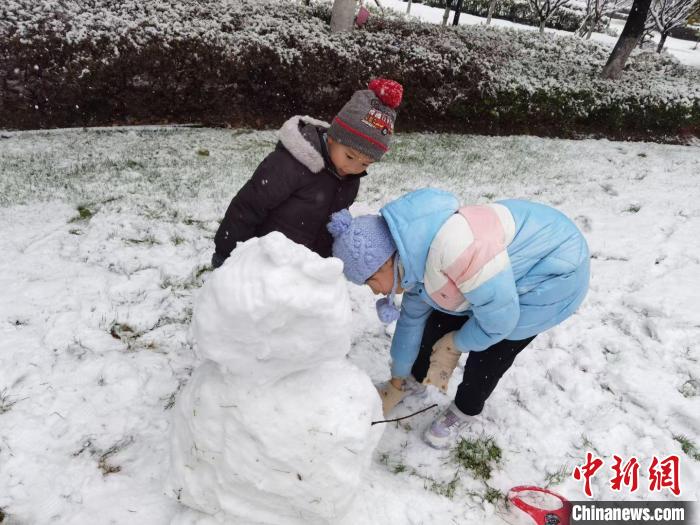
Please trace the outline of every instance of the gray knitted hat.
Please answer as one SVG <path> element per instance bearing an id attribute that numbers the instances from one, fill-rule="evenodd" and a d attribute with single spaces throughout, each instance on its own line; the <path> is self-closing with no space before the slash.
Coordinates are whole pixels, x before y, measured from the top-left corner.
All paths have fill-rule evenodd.
<path id="1" fill-rule="evenodd" d="M 392 80 L 384 79 L 374 79 L 369 84 L 367 90 L 356 91 L 351 98 L 334 118 L 328 131 L 328 136 L 340 143 L 356 150 L 375 160 L 380 160 L 382 156 L 389 148 L 389 144 L 394 131 L 394 124 L 396 116 L 396 109 L 401 102 L 403 91 L 401 84 Z"/>

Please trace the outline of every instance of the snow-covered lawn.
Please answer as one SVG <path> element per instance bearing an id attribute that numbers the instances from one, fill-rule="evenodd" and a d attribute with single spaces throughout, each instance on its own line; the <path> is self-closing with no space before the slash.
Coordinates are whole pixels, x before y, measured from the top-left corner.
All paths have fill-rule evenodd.
<path id="1" fill-rule="evenodd" d="M 276 142 L 274 132 L 165 128 L 125 128 L 1 134 L 0 148 L 0 504 L 10 524 L 167 524 L 179 507 L 162 489 L 167 468 L 170 407 L 196 363 L 188 331 L 194 296 L 207 276 L 214 232 L 232 195 Z M 489 435 L 502 453 L 487 481 L 480 479 L 448 453 L 427 448 L 419 437 L 435 410 L 386 427 L 368 478 L 346 524 L 504 523 L 500 506 L 488 503 L 518 483 L 548 485 L 572 499 L 582 499 L 582 484 L 569 475 L 589 451 L 605 460 L 605 467 L 592 480 L 596 499 L 674 499 L 670 492 L 649 493 L 647 467 L 653 457 L 680 456 L 682 499 L 698 500 L 700 470 L 700 386 L 698 293 L 700 282 L 700 147 L 533 138 L 418 134 L 397 136 L 394 151 L 366 177 L 355 212 L 372 210 L 407 191 L 427 185 L 453 190 L 469 203 L 512 197 L 533 199 L 556 206 L 574 218 L 589 240 L 593 256 L 591 292 L 577 315 L 539 338 L 519 357 L 465 437 L 484 443 Z M 389 334 L 376 318 L 370 290 L 350 286 L 353 308 L 353 344 L 349 359 L 377 381 L 387 378 Z M 640 459 L 640 488 L 635 494 L 610 490 L 612 454 Z M 398 416 L 434 402 L 444 405 L 450 400 L 433 391 L 427 400 L 411 400 L 397 411 Z"/>
<path id="2" fill-rule="evenodd" d="M 669 53 L 674 56 L 683 64 L 700 67 L 700 47 L 695 42 L 668 37 L 664 49 Z M 434 23 L 442 23 L 443 9 L 426 5 L 413 3 L 411 7 L 411 15 L 418 17 L 422 20 Z M 493 18 L 492 25 L 496 27 L 505 27 L 533 31 L 537 31 L 539 27 Z M 459 24 L 473 25 L 484 24 L 487 19 L 462 12 L 459 20 Z M 407 2 L 400 0 L 381 0 L 382 5 L 402 13 L 406 13 Z M 591 39 L 614 46 L 617 41 L 617 37 L 602 33 L 593 33 Z M 613 20 L 610 25 L 618 34 L 622 31 L 625 21 Z M 574 36 L 570 32 L 548 28 L 545 32 L 552 32 L 562 35 Z M 451 25 L 454 15 L 454 10 L 452 10 L 448 22 Z M 654 37 L 658 42 L 658 34 Z"/>

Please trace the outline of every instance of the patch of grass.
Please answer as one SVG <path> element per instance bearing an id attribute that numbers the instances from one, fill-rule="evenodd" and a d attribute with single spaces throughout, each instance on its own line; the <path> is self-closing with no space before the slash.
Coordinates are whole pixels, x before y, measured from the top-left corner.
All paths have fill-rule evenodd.
<path id="1" fill-rule="evenodd" d="M 428 489 L 434 492 L 439 495 L 452 499 L 454 497 L 459 479 L 456 472 L 452 480 L 448 482 L 440 482 L 433 480 Z"/>
<path id="2" fill-rule="evenodd" d="M 679 391 L 684 397 L 689 398 L 698 396 L 700 392 L 700 382 L 694 379 L 689 379 L 680 387 Z"/>
<path id="3" fill-rule="evenodd" d="M 209 150 L 206 148 L 198 148 L 196 152 L 198 156 L 208 157 L 210 154 Z"/>
<path id="4" fill-rule="evenodd" d="M 690 439 L 685 436 L 681 435 L 675 435 L 673 439 L 681 444 L 681 447 L 684 453 L 696 461 L 700 461 L 700 452 L 694 443 Z"/>
<path id="5" fill-rule="evenodd" d="M 205 273 L 213 271 L 213 267 L 210 265 L 206 265 L 204 266 L 199 268 L 196 273 L 195 276 L 195 280 L 199 280 L 201 276 Z"/>
<path id="6" fill-rule="evenodd" d="M 6 389 L 0 390 L 0 415 L 9 412 L 12 408 L 17 402 L 19 400 L 12 400 L 8 394 Z"/>
<path id="7" fill-rule="evenodd" d="M 69 234 L 76 235 L 81 235 L 82 233 L 82 231 L 78 229 L 70 229 L 69 232 Z"/>
<path id="8" fill-rule="evenodd" d="M 129 238 L 124 240 L 126 244 L 136 245 L 141 244 L 149 246 L 160 244 L 158 240 L 152 235 L 148 235 L 145 237 L 140 239 L 134 238 Z"/>
<path id="9" fill-rule="evenodd" d="M 489 437 L 474 439 L 461 439 L 454 451 L 455 458 L 459 465 L 471 472 L 476 479 L 486 480 L 490 479 L 492 470 L 495 467 L 500 463 L 502 454 L 501 449 L 496 444 L 493 438 Z"/>
<path id="10" fill-rule="evenodd" d="M 77 457 L 86 452 L 91 456 L 97 459 L 97 466 L 102 472 L 104 476 L 122 471 L 120 466 L 109 463 L 109 458 L 129 446 L 134 442 L 133 436 L 128 436 L 115 443 L 106 450 L 101 450 L 96 448 L 91 437 L 82 443 L 81 448 L 72 454 L 73 457 Z"/>
<path id="11" fill-rule="evenodd" d="M 506 495 L 499 490 L 489 486 L 488 485 L 485 494 L 484 492 L 483 499 L 491 504 L 495 504 L 497 503 L 506 501 Z"/>
<path id="12" fill-rule="evenodd" d="M 194 288 L 198 288 L 203 284 L 201 279 L 204 274 L 213 271 L 213 267 L 210 265 L 205 265 L 196 268 L 188 278 L 184 280 L 176 280 L 169 276 L 164 277 L 160 284 L 161 289 L 165 289 L 170 288 L 174 291 L 178 291 L 189 290 Z"/>
<path id="13" fill-rule="evenodd" d="M 545 488 L 557 485 L 563 482 L 568 476 L 571 471 L 566 465 L 562 465 L 559 469 L 551 473 L 546 471 L 545 478 Z"/>
<path id="14" fill-rule="evenodd" d="M 170 395 L 165 398 L 161 398 L 162 401 L 165 401 L 164 410 L 169 410 L 173 408 L 176 402 L 178 394 L 182 389 L 186 383 L 186 381 L 182 380 L 178 384 L 177 388 Z"/>
<path id="15" fill-rule="evenodd" d="M 81 221 L 88 221 L 94 216 L 94 212 L 89 209 L 86 205 L 81 205 L 77 207 L 78 216 L 71 218 L 69 222 L 70 223 Z"/>
<path id="16" fill-rule="evenodd" d="M 581 434 L 581 449 L 585 450 L 594 449 L 594 448 L 593 444 L 585 434 Z"/>
<path id="17" fill-rule="evenodd" d="M 139 168 L 144 168 L 144 165 L 140 162 L 133 160 L 130 159 L 126 161 L 126 167 L 130 169 Z"/>
<path id="18" fill-rule="evenodd" d="M 406 465 L 402 463 L 398 463 L 393 467 L 392 472 L 395 474 L 404 473 L 407 469 Z"/>
<path id="19" fill-rule="evenodd" d="M 178 246 L 184 243 L 185 243 L 185 239 L 183 237 L 176 235 L 172 237 L 171 240 L 175 246 Z"/>
<path id="20" fill-rule="evenodd" d="M 98 463 L 98 467 L 102 472 L 104 476 L 121 471 L 121 466 L 110 464 L 108 460 L 112 456 L 125 448 L 134 442 L 133 436 L 128 436 L 113 445 L 108 449 L 99 455 Z"/>

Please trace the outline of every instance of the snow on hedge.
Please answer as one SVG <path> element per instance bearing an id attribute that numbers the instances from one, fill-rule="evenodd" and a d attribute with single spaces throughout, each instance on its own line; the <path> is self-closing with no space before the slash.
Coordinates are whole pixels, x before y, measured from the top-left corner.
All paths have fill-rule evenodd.
<path id="1" fill-rule="evenodd" d="M 5 79 L 5 113 L 26 126 L 63 118 L 76 124 L 100 124 L 94 115 L 106 102 L 110 108 L 102 118 L 210 120 L 239 118 L 248 109 L 267 122 L 296 111 L 330 117 L 342 101 L 374 75 L 390 75 L 406 84 L 402 129 L 441 129 L 553 133 L 566 134 L 584 131 L 612 134 L 675 134 L 700 130 L 700 71 L 680 65 L 675 59 L 650 53 L 635 53 L 621 81 L 604 80 L 597 77 L 610 52 L 608 46 L 572 37 L 472 26 L 445 28 L 408 19 L 389 10 L 382 16 L 376 12 L 364 29 L 341 35 L 329 33 L 330 3 L 319 2 L 307 7 L 296 3 L 267 0 L 180 2 L 175 0 L 114 2 L 107 0 L 88 2 L 65 1 L 59 4 L 29 0 L 8 0 L 0 9 L 0 79 Z M 46 118 L 32 117 L 32 107 Z"/>

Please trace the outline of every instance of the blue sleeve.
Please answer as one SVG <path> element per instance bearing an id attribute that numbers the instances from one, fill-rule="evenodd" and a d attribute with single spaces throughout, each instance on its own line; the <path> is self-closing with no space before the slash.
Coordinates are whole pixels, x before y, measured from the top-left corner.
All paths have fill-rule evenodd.
<path id="1" fill-rule="evenodd" d="M 433 309 L 415 293 L 405 292 L 403 296 L 400 316 L 398 320 L 390 351 L 392 359 L 391 369 L 392 377 L 407 377 L 418 355 L 426 321 Z"/>
<path id="2" fill-rule="evenodd" d="M 483 351 L 499 341 L 507 338 L 517 325 L 520 315 L 520 306 L 511 265 L 477 288 L 465 294 L 471 305 L 473 315 L 455 335 L 455 343 L 461 351 Z"/>

